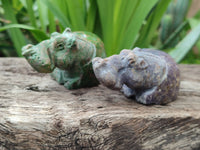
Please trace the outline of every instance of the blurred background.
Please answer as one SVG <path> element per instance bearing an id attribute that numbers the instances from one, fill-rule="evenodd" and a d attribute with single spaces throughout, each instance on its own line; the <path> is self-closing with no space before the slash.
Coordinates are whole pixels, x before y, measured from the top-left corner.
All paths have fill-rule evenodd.
<path id="1" fill-rule="evenodd" d="M 51 32 L 62 32 L 66 27 L 70 27 L 74 31 L 86 31 L 95 33 L 103 40 L 105 47 L 107 56 L 119 53 L 122 49 L 133 49 L 134 47 L 160 49 L 170 54 L 175 59 L 177 63 L 200 64 L 200 1 L 198 0 L 116 0 L 36 0 L 0 0 L 0 57 L 21 57 L 21 48 L 28 43 L 35 44 L 49 38 Z"/>

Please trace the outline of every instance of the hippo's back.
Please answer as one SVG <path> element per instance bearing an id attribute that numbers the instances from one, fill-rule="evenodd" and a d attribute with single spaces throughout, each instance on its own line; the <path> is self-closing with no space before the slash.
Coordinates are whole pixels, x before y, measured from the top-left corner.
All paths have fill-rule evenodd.
<path id="1" fill-rule="evenodd" d="M 104 45 L 100 38 L 96 35 L 90 32 L 89 32 L 77 31 L 79 32 L 74 32 L 74 34 L 78 35 L 78 37 L 85 39 L 88 41 L 89 41 L 95 45 L 96 46 L 96 50 L 97 50 L 96 56 L 104 58 L 105 57 L 106 57 L 104 46 Z"/>
<path id="2" fill-rule="evenodd" d="M 178 67 L 176 63 L 171 56 L 170 56 L 166 53 L 158 50 L 142 49 L 142 51 L 148 52 L 150 53 L 158 56 L 165 60 L 168 68 L 166 79 L 162 81 L 162 82 L 158 87 L 157 93 L 154 94 L 155 98 L 160 100 L 161 101 L 157 101 L 156 104 L 165 104 L 176 99 L 178 94 L 180 83 L 180 72 Z"/>
<path id="3" fill-rule="evenodd" d="M 176 65 L 175 61 L 174 60 L 171 56 L 164 52 L 159 50 L 147 49 L 141 49 L 141 51 L 147 52 L 152 54 L 155 55 L 156 55 L 162 58 L 168 63 L 175 64 Z"/>

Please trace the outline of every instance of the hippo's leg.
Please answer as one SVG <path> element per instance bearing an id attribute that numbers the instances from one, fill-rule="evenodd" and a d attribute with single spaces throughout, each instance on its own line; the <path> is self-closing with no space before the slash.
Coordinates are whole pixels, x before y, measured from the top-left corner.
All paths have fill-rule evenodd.
<path id="1" fill-rule="evenodd" d="M 75 77 L 71 78 L 67 78 L 63 79 L 65 80 L 64 86 L 66 87 L 64 88 L 71 89 L 75 89 L 80 88 L 81 78 L 79 77 Z"/>
<path id="2" fill-rule="evenodd" d="M 67 71 L 59 69 L 60 68 L 55 68 L 53 72 L 51 73 L 51 77 L 55 80 L 60 84 L 64 85 L 66 87 L 64 88 L 71 89 L 75 89 L 80 87 L 81 79 L 81 77 L 79 76 L 71 77 L 69 76 Z"/>
<path id="3" fill-rule="evenodd" d="M 121 93 L 122 91 L 124 95 L 129 98 L 133 96 L 135 96 L 135 90 L 133 90 L 125 85 L 124 83 L 121 90 Z"/>
<path id="4" fill-rule="evenodd" d="M 51 73 L 51 77 L 55 80 L 60 84 L 64 84 L 65 82 L 64 77 L 66 73 L 66 71 L 62 70 L 58 69 L 60 68 L 55 68 L 53 72 Z"/>
<path id="5" fill-rule="evenodd" d="M 155 98 L 157 97 L 155 96 L 157 91 L 157 87 L 153 87 L 153 88 L 147 90 L 139 94 L 136 94 L 136 100 L 140 103 L 148 105 L 151 104 L 155 104 L 157 100 Z"/>

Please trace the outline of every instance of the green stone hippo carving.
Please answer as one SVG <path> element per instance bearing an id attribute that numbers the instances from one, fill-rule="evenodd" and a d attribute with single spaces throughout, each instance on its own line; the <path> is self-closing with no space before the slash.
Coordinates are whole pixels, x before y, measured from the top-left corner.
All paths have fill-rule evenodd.
<path id="1" fill-rule="evenodd" d="M 35 45 L 28 44 L 22 48 L 22 54 L 27 60 L 32 67 L 39 72 L 44 73 L 51 73 L 51 75 L 59 84 L 63 84 L 67 89 L 75 89 L 83 87 L 89 87 L 97 85 L 99 83 L 95 76 L 93 72 L 91 60 L 95 57 L 105 57 L 104 45 L 100 38 L 93 34 L 88 32 L 71 32 L 70 28 L 66 28 L 64 32 L 62 33 L 55 32 L 51 34 L 51 38 L 40 43 Z"/>

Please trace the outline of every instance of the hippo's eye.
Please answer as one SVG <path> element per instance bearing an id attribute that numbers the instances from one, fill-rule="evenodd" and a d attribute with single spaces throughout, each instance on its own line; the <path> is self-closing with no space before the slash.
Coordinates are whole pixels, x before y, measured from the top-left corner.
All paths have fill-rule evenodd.
<path id="1" fill-rule="evenodd" d="M 135 63 L 135 59 L 130 58 L 129 60 L 128 58 L 128 61 L 130 64 L 134 64 Z"/>
<path id="2" fill-rule="evenodd" d="M 64 48 L 64 43 L 59 43 L 56 45 L 56 49 L 59 50 L 63 50 Z"/>
<path id="3" fill-rule="evenodd" d="M 76 47 L 77 46 L 75 42 L 71 47 L 72 49 Z"/>
<path id="4" fill-rule="evenodd" d="M 124 60 L 125 59 L 124 55 L 122 58 L 121 56 L 121 60 Z"/>

